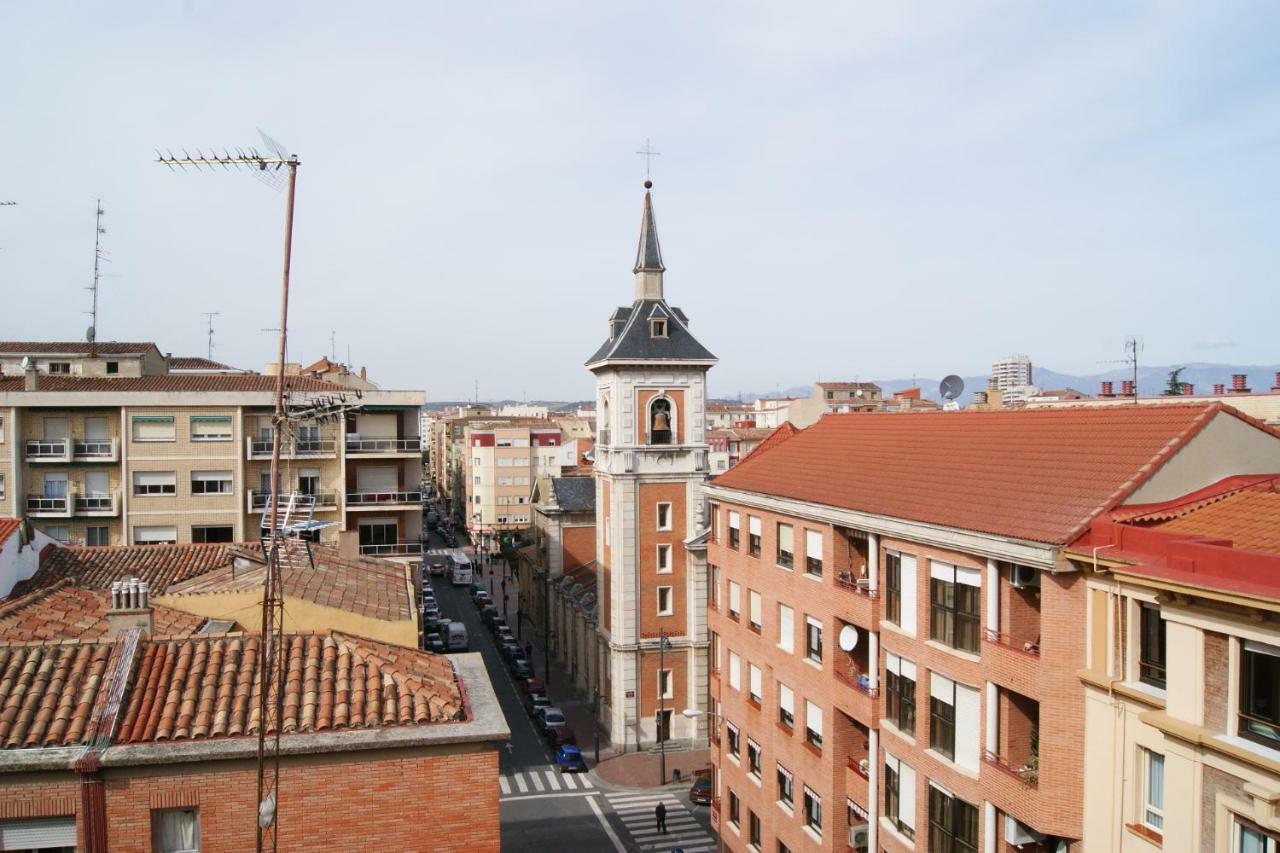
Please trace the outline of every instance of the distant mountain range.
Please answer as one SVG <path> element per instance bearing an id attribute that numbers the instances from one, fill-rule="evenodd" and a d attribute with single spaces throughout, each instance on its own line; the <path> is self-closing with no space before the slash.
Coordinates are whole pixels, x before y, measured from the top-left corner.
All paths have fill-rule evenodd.
<path id="1" fill-rule="evenodd" d="M 1170 372 L 1178 367 L 1184 367 L 1178 380 L 1194 385 L 1196 394 L 1211 394 L 1213 384 L 1223 384 L 1230 388 L 1233 374 L 1246 374 L 1248 386 L 1255 392 L 1270 390 L 1275 383 L 1280 365 L 1240 365 L 1197 363 L 1182 365 L 1148 366 L 1138 365 L 1138 392 L 1142 396 L 1159 395 L 1167 386 Z M 1123 367 L 1096 374 L 1080 375 L 1061 373 L 1047 368 L 1035 367 L 1033 371 L 1033 383 L 1044 390 L 1071 388 L 1090 396 L 1096 396 L 1103 381 L 1112 381 L 1116 392 L 1120 392 L 1121 382 L 1132 377 L 1131 369 Z M 860 381 L 873 382 L 881 387 L 886 395 L 918 385 L 922 388 L 922 396 L 935 401 L 939 400 L 938 388 L 941 377 L 934 378 L 918 377 L 911 379 L 871 379 L 859 377 Z M 742 401 L 752 401 L 760 397 L 786 396 L 807 397 L 813 393 L 813 384 L 790 387 L 781 391 L 757 392 L 741 392 Z M 967 404 L 972 398 L 972 392 L 986 390 L 988 377 L 984 375 L 962 377 L 966 387 L 960 401 Z"/>

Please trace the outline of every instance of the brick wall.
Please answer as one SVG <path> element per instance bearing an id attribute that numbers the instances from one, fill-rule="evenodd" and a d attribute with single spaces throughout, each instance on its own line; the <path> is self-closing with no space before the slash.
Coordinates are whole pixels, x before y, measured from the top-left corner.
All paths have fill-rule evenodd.
<path id="1" fill-rule="evenodd" d="M 1200 811 L 1201 840 L 1199 847 L 1202 853 L 1216 853 L 1216 832 L 1217 802 L 1219 793 L 1242 802 L 1251 802 L 1252 798 L 1246 791 L 1242 780 L 1207 764 L 1201 764 L 1202 792 L 1200 799 Z"/>
<path id="2" fill-rule="evenodd" d="M 594 524 L 587 526 L 567 526 L 562 529 L 563 565 L 564 570 L 571 570 L 590 562 L 595 559 L 596 541 L 596 530 Z"/>
<path id="3" fill-rule="evenodd" d="M 1222 733 L 1227 732 L 1227 724 L 1229 684 L 1229 642 L 1226 635 L 1214 632 L 1204 631 L 1204 667 L 1205 677 L 1204 700 L 1204 715 L 1205 725 L 1209 730 Z"/>

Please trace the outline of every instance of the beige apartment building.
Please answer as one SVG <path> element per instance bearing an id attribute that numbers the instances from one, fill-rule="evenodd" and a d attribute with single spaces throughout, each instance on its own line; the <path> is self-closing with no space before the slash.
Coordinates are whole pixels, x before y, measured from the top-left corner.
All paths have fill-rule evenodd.
<path id="1" fill-rule="evenodd" d="M 528 529 L 532 522 L 531 496 L 533 483 L 541 476 L 557 476 L 561 467 L 561 431 L 558 424 L 544 419 L 520 419 L 524 421 L 468 423 L 464 431 L 465 451 L 462 458 L 462 475 L 465 491 L 466 525 L 476 542 L 492 541 L 503 534 Z"/>
<path id="2" fill-rule="evenodd" d="M 251 373 L 171 373 L 153 344 L 98 343 L 99 353 L 89 353 L 85 344 L 0 343 L 0 516 L 29 517 L 36 527 L 58 541 L 94 545 L 244 541 L 256 538 L 269 497 L 275 378 Z M 378 556 L 409 556 L 420 552 L 421 521 L 419 411 L 423 395 L 416 391 L 364 391 L 359 410 L 334 423 L 299 422 L 283 440 L 280 494 L 298 494 L 297 506 L 314 503 L 314 517 L 335 523 L 320 536 L 333 541 L 341 530 L 358 531 L 361 552 Z M 302 376 L 289 376 L 286 385 L 294 405 L 322 396 L 349 393 L 344 387 Z M 13 353 L 24 347 L 33 353 L 25 363 Z"/>

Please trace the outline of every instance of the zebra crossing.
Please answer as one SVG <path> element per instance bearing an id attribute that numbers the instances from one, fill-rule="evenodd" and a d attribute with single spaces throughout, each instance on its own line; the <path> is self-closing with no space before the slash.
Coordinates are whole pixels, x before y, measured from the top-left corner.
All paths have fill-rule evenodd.
<path id="1" fill-rule="evenodd" d="M 520 772 L 499 775 L 499 784 L 501 796 L 505 798 L 523 795 L 562 792 L 581 792 L 594 790 L 595 786 L 588 775 L 579 773 L 562 773 L 554 769 L 533 769 Z"/>
<path id="2" fill-rule="evenodd" d="M 685 807 L 676 797 L 669 793 L 659 792 L 640 793 L 621 792 L 606 794 L 606 799 L 630 836 L 628 850 L 645 851 L 669 851 L 678 848 L 687 853 L 715 850 L 715 838 Z M 655 809 L 660 801 L 666 808 L 666 834 L 659 833 L 656 826 Z"/>

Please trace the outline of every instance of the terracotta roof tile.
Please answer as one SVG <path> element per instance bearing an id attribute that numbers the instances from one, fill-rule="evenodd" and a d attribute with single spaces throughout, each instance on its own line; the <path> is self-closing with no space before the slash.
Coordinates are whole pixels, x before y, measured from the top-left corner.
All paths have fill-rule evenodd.
<path id="1" fill-rule="evenodd" d="M 22 526 L 22 520 L 15 518 L 0 517 L 0 547 Z"/>
<path id="2" fill-rule="evenodd" d="M 246 373 L 242 374 L 166 374 L 136 377 L 104 378 L 90 378 L 43 375 L 39 377 L 39 392 L 199 392 L 206 393 L 229 392 L 275 392 L 275 378 L 267 375 Z M 319 379 L 298 376 L 286 376 L 286 389 L 297 391 L 322 391 L 343 392 L 351 389 Z M 0 377 L 0 392 L 23 392 L 25 379 L 21 376 L 9 377 Z"/>
<path id="3" fill-rule="evenodd" d="M 62 354 L 71 355 L 82 354 L 88 356 L 90 346 L 84 341 L 56 342 L 26 342 L 4 341 L 0 343 L 0 354 Z M 95 343 L 94 348 L 99 354 L 142 354 L 158 347 L 152 342 L 124 342 L 106 341 Z"/>
<path id="4" fill-rule="evenodd" d="M 0 641 L 71 640 L 98 640 L 106 634 L 108 625 L 106 614 L 110 606 L 110 592 L 72 586 L 68 578 L 0 605 Z M 204 617 L 153 604 L 153 631 L 158 636 L 179 636 L 195 633 L 205 621 Z"/>
<path id="5" fill-rule="evenodd" d="M 168 545 L 73 546 L 54 548 L 45 555 L 34 577 L 16 584 L 10 595 L 21 595 L 31 590 L 50 585 L 64 578 L 74 578 L 79 585 L 106 591 L 114 581 L 134 576 L 149 583 L 154 594 L 161 594 L 170 584 L 230 564 L 233 544 L 176 544 Z"/>
<path id="6" fill-rule="evenodd" d="M 229 365 L 204 357 L 171 357 L 166 359 L 168 365 L 171 370 L 231 370 L 236 369 Z"/>
<path id="7" fill-rule="evenodd" d="M 1272 478 L 1243 488 L 1232 490 L 1217 499 L 1203 499 L 1179 511 L 1171 517 L 1159 512 L 1130 519 L 1130 523 L 1158 529 L 1166 532 L 1229 540 L 1234 548 L 1280 555 L 1280 478 Z"/>
<path id="8" fill-rule="evenodd" d="M 1040 542 L 1063 544 L 1072 539 L 1090 519 L 1128 494 L 1218 412 L 1242 418 L 1260 429 L 1268 429 L 1222 404 L 1078 408 L 983 412 L 926 412 L 907 418 L 886 414 L 827 415 L 812 426 L 773 445 L 771 440 L 713 481 L 715 485 L 898 518 Z"/>

